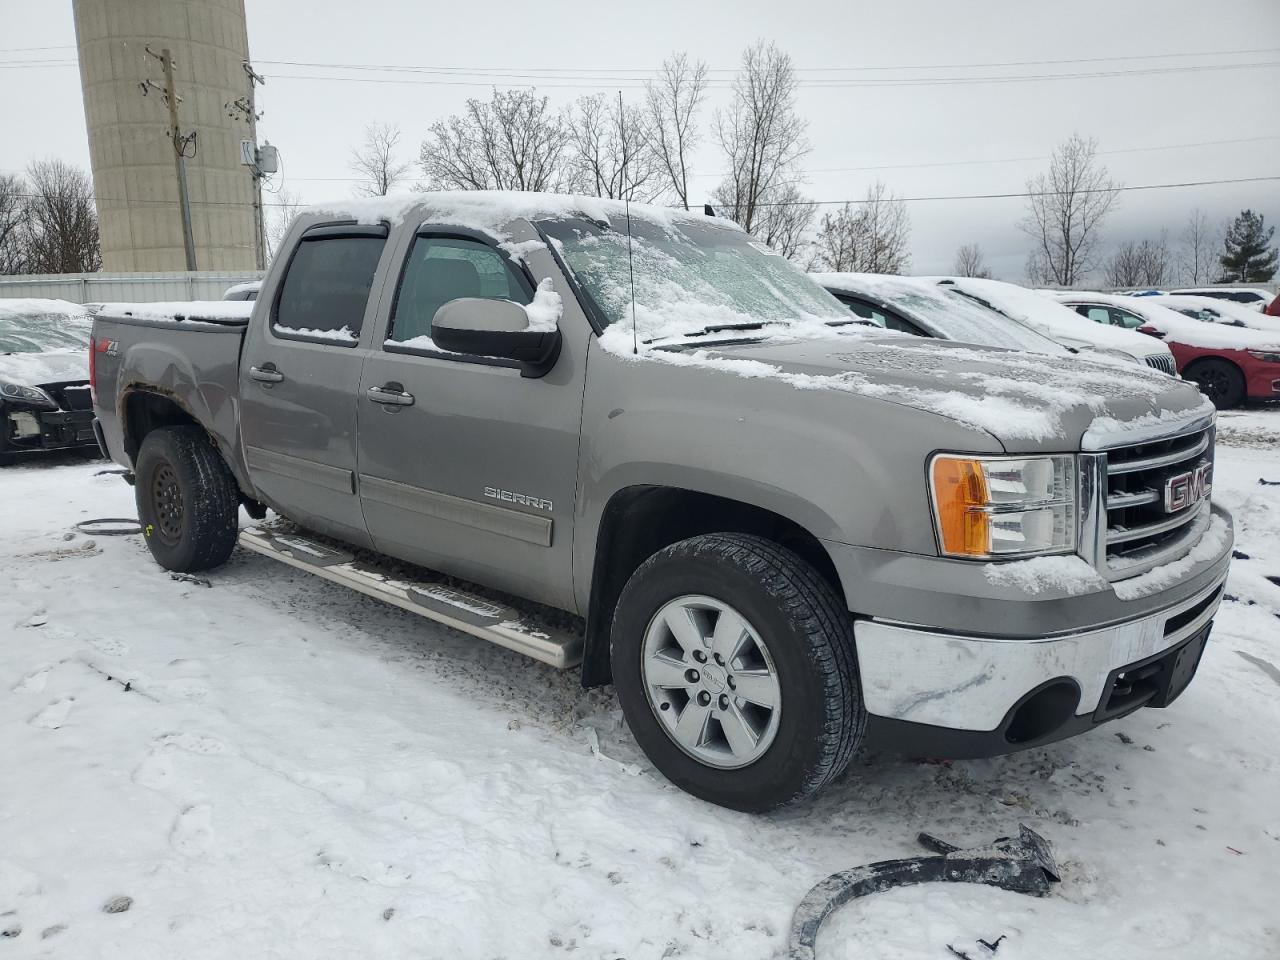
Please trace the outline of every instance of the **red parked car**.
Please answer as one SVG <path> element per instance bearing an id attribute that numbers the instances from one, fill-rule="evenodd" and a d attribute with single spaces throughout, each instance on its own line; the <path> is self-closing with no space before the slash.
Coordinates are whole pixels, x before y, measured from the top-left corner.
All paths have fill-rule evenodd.
<path id="1" fill-rule="evenodd" d="M 1280 335 L 1266 331 L 1211 322 L 1185 315 L 1157 302 L 1160 298 L 1069 291 L 1054 293 L 1056 298 L 1081 314 L 1098 322 L 1131 328 L 1163 340 L 1172 351 L 1178 372 L 1186 379 L 1197 383 L 1203 393 L 1220 409 L 1236 407 L 1248 400 L 1280 400 Z"/>
<path id="2" fill-rule="evenodd" d="M 1264 312 L 1267 316 L 1280 317 L 1280 295 L 1279 293 L 1265 309 Z"/>

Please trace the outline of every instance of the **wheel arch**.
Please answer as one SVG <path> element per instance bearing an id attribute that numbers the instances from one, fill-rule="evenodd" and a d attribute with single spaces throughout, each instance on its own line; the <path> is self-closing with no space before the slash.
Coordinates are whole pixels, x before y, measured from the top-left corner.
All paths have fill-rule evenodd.
<path id="1" fill-rule="evenodd" d="M 1185 365 L 1180 374 L 1186 379 L 1193 379 L 1197 368 L 1218 364 L 1228 367 L 1239 377 L 1241 393 L 1240 404 L 1248 400 L 1249 380 L 1248 374 L 1238 361 L 1228 356 L 1221 354 L 1199 356 Z"/>
<path id="2" fill-rule="evenodd" d="M 613 612 L 623 588 L 634 572 L 646 559 L 665 547 L 691 537 L 711 533 L 741 533 L 758 535 L 788 548 L 812 565 L 831 586 L 843 604 L 845 596 L 835 564 L 819 538 L 794 519 L 757 505 L 701 491 L 670 486 L 639 484 L 616 490 L 603 509 L 597 531 L 593 558 L 582 670 L 582 684 L 589 687 L 609 683 L 612 678 L 609 641 Z"/>

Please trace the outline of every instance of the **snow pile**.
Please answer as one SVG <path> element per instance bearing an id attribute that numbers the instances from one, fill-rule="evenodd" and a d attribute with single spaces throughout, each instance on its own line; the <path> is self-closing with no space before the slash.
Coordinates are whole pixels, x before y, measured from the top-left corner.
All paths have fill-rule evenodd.
<path id="1" fill-rule="evenodd" d="M 991 584 L 1016 588 L 1030 594 L 1038 594 L 1046 590 L 1053 590 L 1073 596 L 1100 591 L 1106 587 L 1107 583 L 1090 564 L 1080 557 L 1072 555 L 1035 557 L 1024 560 L 985 564 L 984 576 Z"/>
<path id="2" fill-rule="evenodd" d="M 96 315 L 106 318 L 129 317 L 154 321 L 209 321 L 214 322 L 247 321 L 251 315 L 255 305 L 255 301 L 189 301 L 132 303 L 126 302 L 104 303 Z"/>
<path id="3" fill-rule="evenodd" d="M 540 281 L 532 302 L 524 307 L 528 320 L 528 330 L 532 332 L 549 332 L 556 329 L 562 313 L 563 304 L 560 294 L 555 291 L 553 281 L 548 277 Z"/>
<path id="4" fill-rule="evenodd" d="M 1122 600 L 1133 600 L 1158 592 L 1177 582 L 1191 572 L 1197 564 L 1212 560 L 1219 556 L 1227 546 L 1231 536 L 1231 531 L 1226 521 L 1216 513 L 1211 518 L 1201 538 L 1188 554 L 1178 560 L 1156 567 L 1144 574 L 1116 582 L 1113 587 L 1118 598 Z"/>

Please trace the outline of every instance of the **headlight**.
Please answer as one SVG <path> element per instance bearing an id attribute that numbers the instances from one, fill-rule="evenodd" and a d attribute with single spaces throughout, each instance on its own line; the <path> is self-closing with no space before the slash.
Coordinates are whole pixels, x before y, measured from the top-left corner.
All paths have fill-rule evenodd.
<path id="1" fill-rule="evenodd" d="M 17 400 L 25 403 L 50 409 L 57 409 L 57 404 L 46 392 L 37 387 L 8 382 L 0 382 L 0 397 L 12 400 Z"/>
<path id="2" fill-rule="evenodd" d="M 1280 363 L 1280 351 L 1256 350 L 1247 350 L 1248 354 L 1255 359 L 1266 362 L 1276 363 Z"/>
<path id="3" fill-rule="evenodd" d="M 931 462 L 930 481 L 936 524 L 942 553 L 947 556 L 989 559 L 1072 552 L 1076 544 L 1075 458 L 1069 455 L 1028 458 L 978 458 L 938 454 Z"/>

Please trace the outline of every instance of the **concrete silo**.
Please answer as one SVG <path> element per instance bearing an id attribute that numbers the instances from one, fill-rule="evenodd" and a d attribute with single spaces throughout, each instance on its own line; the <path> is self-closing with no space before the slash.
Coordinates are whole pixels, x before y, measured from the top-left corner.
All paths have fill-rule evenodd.
<path id="1" fill-rule="evenodd" d="M 244 0 L 74 0 L 73 6 L 86 121 L 99 218 L 104 270 L 113 271 L 185 270 L 187 265 L 175 155 L 169 134 L 170 115 L 164 93 L 165 69 L 158 56 L 165 48 L 171 53 L 178 125 L 183 134 L 196 134 L 186 170 L 195 260 L 198 269 L 253 269 L 258 263 L 254 182 L 249 167 L 241 165 L 241 139 L 256 139 L 252 119 L 242 110 L 229 117 L 227 104 L 251 97 Z"/>

